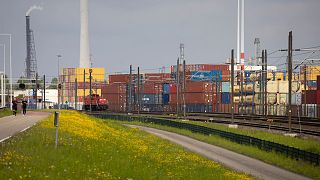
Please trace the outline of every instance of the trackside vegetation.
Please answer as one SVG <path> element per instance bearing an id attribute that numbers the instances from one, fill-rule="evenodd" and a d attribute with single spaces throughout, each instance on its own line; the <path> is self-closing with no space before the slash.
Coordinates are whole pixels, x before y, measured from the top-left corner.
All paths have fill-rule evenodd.
<path id="1" fill-rule="evenodd" d="M 320 166 L 316 166 L 306 162 L 302 161 L 298 161 L 294 159 L 289 158 L 282 154 L 271 151 L 272 152 L 265 151 L 258 148 L 259 147 L 245 145 L 236 143 L 220 137 L 221 136 L 211 135 L 209 136 L 193 132 L 188 130 L 169 127 L 156 124 L 152 123 L 144 123 L 136 121 L 117 121 L 111 120 L 109 121 L 117 122 L 123 124 L 131 124 L 143 126 L 151 127 L 168 131 L 188 136 L 192 138 L 228 149 L 260 160 L 270 164 L 272 164 L 297 173 L 316 179 L 320 179 Z M 263 138 L 263 136 L 269 136 L 271 133 L 263 132 L 258 132 L 255 134 L 251 134 L 252 138 L 253 137 Z M 248 130 L 242 130 L 232 129 L 231 131 L 236 133 L 237 132 L 242 134 L 246 134 Z M 314 147 L 317 143 L 318 142 L 312 141 L 313 146 L 309 144 L 310 147 L 313 147 L 312 149 L 318 149 Z M 294 138 L 290 138 L 295 144 L 299 144 L 300 140 L 295 142 Z M 274 134 L 276 142 L 279 135 Z M 286 144 L 291 144 L 292 142 L 283 143 Z M 223 129 L 227 127 L 219 127 Z M 215 126 L 213 125 L 209 125 L 210 127 Z M 290 137 L 284 137 L 285 139 Z"/>
<path id="2" fill-rule="evenodd" d="M 22 179 L 26 178 L 31 179 L 94 179 L 253 179 L 248 175 L 233 171 L 224 167 L 219 164 L 188 151 L 181 147 L 173 144 L 167 141 L 146 133 L 135 128 L 126 127 L 116 122 L 100 120 L 74 111 L 60 111 L 59 134 L 59 143 L 57 148 L 55 148 L 55 129 L 53 125 L 53 116 L 45 119 L 30 129 L 2 143 L 0 147 L 0 175 L 1 179 Z"/>
<path id="3" fill-rule="evenodd" d="M 0 109 L 0 118 L 3 117 L 12 115 L 12 110 L 11 112 L 10 108 L 3 108 L 5 109 Z"/>

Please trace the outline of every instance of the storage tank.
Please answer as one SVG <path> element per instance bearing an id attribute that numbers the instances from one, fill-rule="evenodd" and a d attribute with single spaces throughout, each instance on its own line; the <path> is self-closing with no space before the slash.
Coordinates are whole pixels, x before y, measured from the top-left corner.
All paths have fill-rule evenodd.
<path id="1" fill-rule="evenodd" d="M 244 101 L 247 103 L 252 103 L 253 101 L 253 95 L 248 95 L 250 96 L 245 96 Z"/>
<path id="2" fill-rule="evenodd" d="M 247 84 L 245 87 L 245 91 L 248 93 L 252 93 L 254 91 L 254 87 L 253 84 Z"/>
<path id="3" fill-rule="evenodd" d="M 240 101 L 240 97 L 238 96 L 234 96 L 233 99 L 234 99 L 234 103 L 239 103 Z"/>
<path id="4" fill-rule="evenodd" d="M 235 85 L 234 87 L 233 85 L 234 91 L 234 93 L 239 93 L 240 91 L 240 86 L 239 85 Z"/>
<path id="5" fill-rule="evenodd" d="M 269 93 L 267 99 L 268 104 L 276 104 L 277 102 L 277 93 Z"/>

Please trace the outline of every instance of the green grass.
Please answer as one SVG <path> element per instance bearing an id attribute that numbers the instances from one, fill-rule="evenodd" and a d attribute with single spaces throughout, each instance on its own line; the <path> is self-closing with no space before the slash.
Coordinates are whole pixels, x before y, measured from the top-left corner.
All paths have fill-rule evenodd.
<path id="1" fill-rule="evenodd" d="M 121 124 L 125 123 L 126 124 L 132 124 L 151 127 L 164 130 L 173 132 L 191 137 L 195 139 L 225 148 L 254 158 L 259 159 L 263 161 L 283 168 L 315 179 L 320 179 L 320 166 L 315 166 L 303 161 L 297 161 L 279 153 L 273 152 L 269 152 L 265 151 L 253 146 L 243 145 L 233 142 L 227 140 L 218 136 L 213 135 L 211 136 L 207 136 L 202 134 L 194 133 L 188 130 L 186 130 L 159 125 L 151 123 L 143 123 L 135 121 L 127 122 L 109 120 L 113 122 L 117 122 Z M 230 130 L 235 132 L 238 130 Z M 256 137 L 256 134 L 253 136 Z"/>
<path id="2" fill-rule="evenodd" d="M 0 118 L 7 116 L 8 116 L 12 115 L 12 111 L 8 108 L 3 108 L 5 109 L 1 109 L 0 112 Z"/>
<path id="3" fill-rule="evenodd" d="M 184 123 L 187 123 L 199 125 L 216 129 L 228 132 L 254 137 L 260 139 L 269 141 L 289 146 L 297 148 L 303 150 L 320 154 L 320 143 L 319 139 L 311 138 L 313 137 L 293 137 L 285 136 L 282 134 L 278 133 L 274 133 L 257 129 L 252 129 L 241 127 L 237 129 L 229 128 L 225 125 L 218 124 L 193 121 L 184 121 Z M 178 121 L 176 122 L 180 122 L 182 121 Z"/>
<path id="4" fill-rule="evenodd" d="M 297 148 L 303 150 L 320 154 L 320 143 L 319 139 L 317 139 L 309 137 L 294 137 L 284 136 L 283 134 L 277 133 L 273 133 L 256 129 L 252 129 L 244 128 L 241 127 L 237 129 L 229 128 L 227 126 L 223 125 L 209 123 L 195 122 L 190 121 L 187 123 L 190 123 L 200 125 L 217 129 L 238 134 L 240 134 L 253 137 L 260 139 L 269 141 L 289 146 Z"/>
<path id="5" fill-rule="evenodd" d="M 59 144 L 57 149 L 54 148 L 55 132 L 53 125 L 53 116 L 46 119 L 31 129 L 8 140 L 1 144 L 0 149 L 0 175 L 1 179 L 18 179 L 22 178 L 37 179 L 119 179 L 246 179 L 251 178 L 247 175 L 232 171 L 212 161 L 190 152 L 179 146 L 172 144 L 167 141 L 141 131 L 135 128 L 128 128 L 118 123 L 105 121 L 97 119 L 72 111 L 60 111 Z"/>

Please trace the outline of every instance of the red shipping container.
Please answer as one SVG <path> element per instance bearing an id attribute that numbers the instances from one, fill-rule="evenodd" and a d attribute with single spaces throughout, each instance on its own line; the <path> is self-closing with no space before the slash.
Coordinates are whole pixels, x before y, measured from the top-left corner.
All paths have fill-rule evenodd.
<path id="1" fill-rule="evenodd" d="M 317 90 L 317 95 L 316 93 L 317 97 L 317 103 L 319 106 L 320 102 L 320 90 Z"/>
<path id="2" fill-rule="evenodd" d="M 176 94 L 177 93 L 177 89 L 176 84 L 170 84 L 169 86 L 170 90 L 170 94 Z"/>
<path id="3" fill-rule="evenodd" d="M 317 104 L 317 98 L 318 98 L 317 94 L 317 90 L 307 90 L 306 93 L 306 104 Z M 305 98 L 304 94 L 305 92 L 303 89 L 302 94 L 302 104 L 305 104 L 305 100 L 304 96 Z M 320 98 L 320 95 L 319 96 Z"/>
<path id="4" fill-rule="evenodd" d="M 207 92 L 215 92 L 216 88 L 215 84 L 210 82 L 200 82 L 188 81 L 186 84 L 186 91 L 187 93 L 192 92 L 206 93 Z"/>
<path id="5" fill-rule="evenodd" d="M 216 94 L 206 93 L 185 93 L 185 100 L 186 104 L 216 104 Z M 169 100 L 169 104 L 176 104 L 177 102 L 177 95 L 175 94 L 170 94 Z M 180 98 L 180 103 L 183 103 L 183 95 L 181 95 Z"/>
<path id="6" fill-rule="evenodd" d="M 320 90 L 320 76 L 318 74 L 317 79 L 317 90 Z"/>
<path id="7" fill-rule="evenodd" d="M 109 75 L 109 81 L 110 85 L 112 83 L 128 83 L 129 81 L 129 74 L 117 74 L 113 75 Z"/>
<path id="8" fill-rule="evenodd" d="M 161 94 L 163 90 L 162 84 L 158 83 L 146 83 L 144 84 L 143 85 L 143 86 L 140 91 L 146 94 Z"/>
<path id="9" fill-rule="evenodd" d="M 151 81 L 161 81 L 171 78 L 171 74 L 169 73 L 148 73 L 146 74 L 145 75 L 145 80 L 146 82 Z"/>
<path id="10" fill-rule="evenodd" d="M 126 84 L 120 83 L 115 83 L 111 84 L 107 84 L 102 87 L 102 94 L 107 94 L 114 93 L 119 94 L 126 93 L 126 88 L 127 90 L 126 86 L 127 88 Z"/>

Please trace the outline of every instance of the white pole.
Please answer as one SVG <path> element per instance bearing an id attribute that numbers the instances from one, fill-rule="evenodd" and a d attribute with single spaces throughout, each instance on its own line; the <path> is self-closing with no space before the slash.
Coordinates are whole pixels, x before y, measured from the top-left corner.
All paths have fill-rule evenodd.
<path id="1" fill-rule="evenodd" d="M 3 78 L 1 82 L 1 101 L 2 99 L 1 103 L 2 101 L 1 106 L 4 107 L 5 105 L 5 88 L 6 90 L 5 85 L 6 87 L 5 82 L 5 72 L 6 62 L 5 64 L 6 58 L 6 49 L 5 44 L 0 44 L 0 46 L 3 46 L 3 59 L 4 63 L 3 76 L 0 77 Z"/>
<path id="2" fill-rule="evenodd" d="M 241 43 L 241 56 L 240 54 L 241 58 L 241 64 L 244 64 L 244 0 L 241 0 L 242 7 L 241 8 L 241 41 L 240 39 Z"/>
<path id="3" fill-rule="evenodd" d="M 236 64 L 239 64 L 240 60 L 240 0 L 238 0 L 238 12 L 237 19 L 238 17 L 237 24 L 237 55 Z"/>
<path id="4" fill-rule="evenodd" d="M 0 35 L 9 36 L 10 46 L 10 56 L 9 60 L 10 68 L 10 93 L 8 93 L 10 96 L 10 108 L 12 111 L 12 71 L 11 56 L 11 47 L 12 49 L 11 42 L 11 36 L 13 35 L 9 34 L 0 34 Z"/>
<path id="5" fill-rule="evenodd" d="M 3 80 L 3 74 L 0 74 L 1 76 L 1 107 L 4 107 L 4 90 L 3 83 L 4 85 Z"/>
<path id="6" fill-rule="evenodd" d="M 12 34 L 9 34 L 10 44 L 10 56 L 9 60 L 11 61 L 9 61 L 10 67 L 10 108 L 12 111 L 12 98 L 13 94 L 11 93 L 13 93 L 12 88 L 12 61 L 11 59 L 12 55 L 11 51 L 12 53 L 11 49 L 12 50 L 11 35 Z"/>

